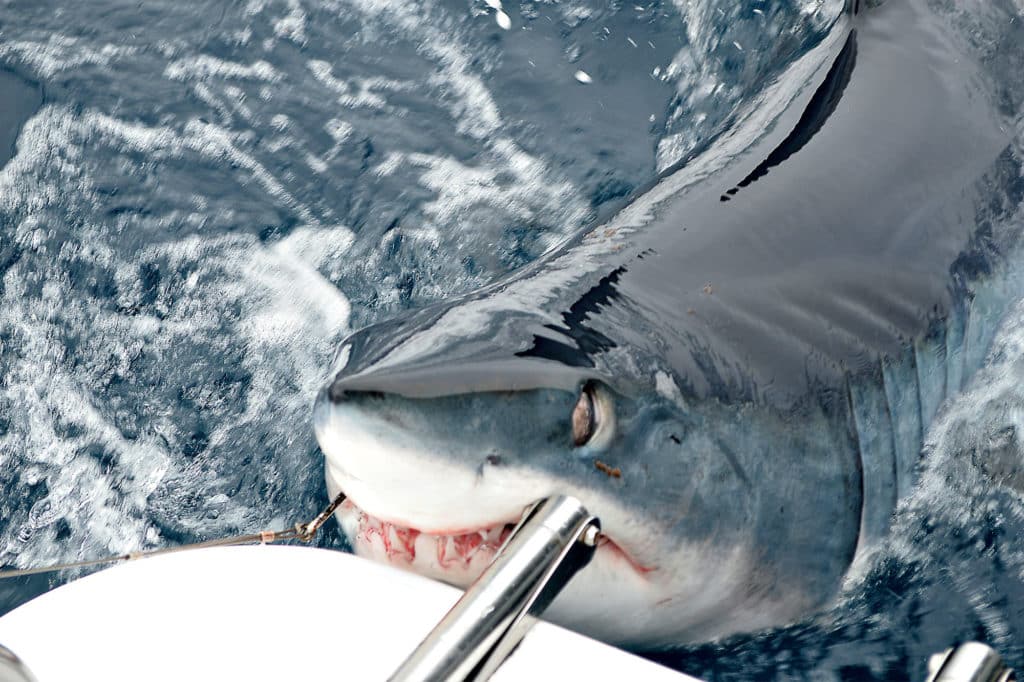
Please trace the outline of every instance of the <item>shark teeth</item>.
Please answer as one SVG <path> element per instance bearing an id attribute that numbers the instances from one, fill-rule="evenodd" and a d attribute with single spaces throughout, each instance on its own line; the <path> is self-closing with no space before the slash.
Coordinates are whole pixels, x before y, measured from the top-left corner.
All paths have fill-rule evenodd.
<path id="1" fill-rule="evenodd" d="M 403 527 L 374 517 L 349 504 L 347 521 L 343 524 L 358 553 L 401 566 L 420 569 L 431 568 L 460 573 L 470 572 L 479 573 L 489 563 L 510 534 L 513 526 L 509 524 L 499 525 L 462 534 L 442 535 L 424 533 L 416 529 Z M 432 566 L 422 566 L 426 561 Z"/>

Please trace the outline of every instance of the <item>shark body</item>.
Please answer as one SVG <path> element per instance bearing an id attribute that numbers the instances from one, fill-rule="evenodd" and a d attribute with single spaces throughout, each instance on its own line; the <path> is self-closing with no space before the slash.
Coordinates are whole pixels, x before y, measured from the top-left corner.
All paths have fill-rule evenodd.
<path id="1" fill-rule="evenodd" d="M 867 10 L 850 5 L 823 42 L 788 68 L 711 146 L 671 169 L 610 219 L 583 231 L 530 265 L 483 289 L 356 332 L 340 348 L 338 367 L 317 400 L 314 425 L 325 456 L 328 488 L 350 496 L 338 519 L 358 552 L 463 586 L 476 577 L 527 503 L 555 492 L 576 495 L 601 520 L 607 541 L 547 613 L 555 621 L 618 645 L 651 649 L 789 622 L 829 602 L 854 564 L 883 539 L 896 501 L 910 487 L 926 429 L 945 398 L 957 392 L 982 361 L 1005 303 L 1021 293 L 1012 256 L 1021 233 L 1022 167 L 1006 133 L 1009 113 L 990 72 L 970 56 L 926 0 L 900 0 Z"/>

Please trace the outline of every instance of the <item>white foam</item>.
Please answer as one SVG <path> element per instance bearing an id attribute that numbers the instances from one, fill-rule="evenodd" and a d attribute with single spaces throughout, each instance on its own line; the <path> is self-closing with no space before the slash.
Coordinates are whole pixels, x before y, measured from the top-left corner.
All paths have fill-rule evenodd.
<path id="1" fill-rule="evenodd" d="M 32 70 L 44 78 L 51 78 L 63 72 L 89 65 L 105 66 L 115 61 L 136 55 L 139 51 L 131 46 L 107 44 L 98 47 L 92 46 L 75 37 L 55 33 L 48 36 L 46 42 L 19 40 L 0 42 L 0 59 L 18 59 L 30 65 Z"/>
<path id="2" fill-rule="evenodd" d="M 234 134 L 224 127 L 195 120 L 188 122 L 181 134 L 167 126 L 147 126 L 122 120 L 97 112 L 87 112 L 77 119 L 64 109 L 46 108 L 27 124 L 21 140 L 28 143 L 24 153 L 19 153 L 10 165 L 9 174 L 15 177 L 25 169 L 20 163 L 32 164 L 41 152 L 35 145 L 41 145 L 51 151 L 79 156 L 72 141 L 72 137 L 100 136 L 105 142 L 145 154 L 152 159 L 183 156 L 187 151 L 193 151 L 212 161 L 227 161 L 248 171 L 266 192 L 294 210 L 308 224 L 318 223 L 310 209 L 299 202 L 274 175 L 250 154 L 243 152 L 236 143 L 247 143 L 246 137 Z M 57 125 L 57 130 L 64 133 L 57 139 L 49 139 L 36 128 L 37 123 L 41 126 Z M 8 172 L 0 175 L 0 190 Z"/>
<path id="3" fill-rule="evenodd" d="M 353 134 L 353 126 L 349 123 L 337 118 L 331 118 L 324 126 L 325 131 L 334 139 L 335 143 L 340 144 L 346 141 Z"/>
<path id="4" fill-rule="evenodd" d="M 433 219 L 434 225 L 446 225 L 454 223 L 474 206 L 500 207 L 520 219 L 530 220 L 543 210 L 553 206 L 563 206 L 564 221 L 570 225 L 579 224 L 585 216 L 585 207 L 576 195 L 575 189 L 569 182 L 551 182 L 544 163 L 518 149 L 513 143 L 503 140 L 494 143 L 495 159 L 486 165 L 470 167 L 452 158 L 420 154 L 409 155 L 406 161 L 426 169 L 419 179 L 422 184 L 436 193 L 436 198 L 423 206 L 423 211 Z M 510 172 L 515 176 L 511 180 L 501 181 L 500 177 Z M 552 235 L 551 240 L 557 239 L 559 235 Z"/>
<path id="5" fill-rule="evenodd" d="M 307 64 L 308 69 L 319 82 L 337 95 L 337 101 L 344 106 L 352 108 L 363 107 L 374 109 L 384 109 L 387 105 L 387 99 L 376 90 L 391 91 L 399 91 L 409 88 L 404 82 L 383 78 L 354 78 L 347 81 L 333 77 L 331 64 L 321 60 L 310 60 Z"/>
<path id="6" fill-rule="evenodd" d="M 307 17 L 298 0 L 288 0 L 288 13 L 283 17 L 275 21 L 273 26 L 275 35 L 292 41 L 301 45 L 305 45 L 307 41 L 306 30 Z"/>
<path id="7" fill-rule="evenodd" d="M 275 83 L 281 81 L 281 75 L 269 62 L 258 60 L 248 65 L 221 59 L 208 55 L 199 55 L 173 61 L 168 64 L 164 71 L 164 76 L 172 80 L 189 81 L 202 80 L 213 78 L 222 78 L 252 80 L 264 82 Z"/>
<path id="8" fill-rule="evenodd" d="M 16 214 L 19 210 L 29 215 L 58 200 L 67 189 L 67 184 L 79 181 L 82 172 L 80 165 L 81 150 L 72 142 L 76 132 L 76 122 L 67 110 L 53 106 L 45 106 L 25 123 L 17 142 L 18 152 L 0 172 L 0 209 L 9 214 Z M 39 171 L 45 165 L 56 172 L 48 174 Z"/>
<path id="9" fill-rule="evenodd" d="M 225 497 L 235 472 L 222 473 L 217 448 L 237 449 L 239 428 L 263 434 L 261 447 L 281 452 L 272 465 L 260 464 L 259 478 L 269 486 L 282 486 L 297 477 L 303 496 L 317 473 L 308 452 L 311 435 L 302 427 L 339 335 L 347 329 L 349 302 L 323 275 L 338 275 L 353 235 L 343 227 L 323 223 L 249 152 L 250 136 L 210 124 L 146 125 L 93 110 L 80 113 L 59 105 L 46 105 L 24 125 L 15 157 L 0 171 L 0 211 L 17 219 L 4 233 L 24 252 L 21 260 L 4 270 L 0 309 L 0 328 L 13 335 L 3 346 L 5 379 L 0 394 L 12 408 L 4 414 L 11 427 L 0 439 L 0 463 L 16 463 L 19 485 L 45 485 L 30 508 L 16 510 L 0 530 L 0 561 L 22 567 L 128 551 L 166 544 L 154 522 L 154 508 L 161 507 L 180 529 L 215 535 L 262 527 L 288 513 L 299 498 L 274 509 L 248 505 L 244 497 Z M 129 171 L 177 159 L 222 167 L 229 161 L 282 203 L 310 219 L 278 242 L 265 243 L 246 233 L 210 237 L 205 227 L 216 194 L 182 197 L 156 190 L 156 199 L 175 199 L 173 210 L 126 218 L 93 213 L 97 164 L 107 163 Z M 242 410 L 207 407 L 198 412 L 212 424 L 208 449 L 214 456 L 186 460 L 174 406 L 151 401 L 135 365 L 142 357 L 167 359 L 166 382 L 187 381 L 193 368 L 175 355 L 196 342 L 236 352 L 252 381 Z M 128 436 L 106 388 L 113 378 L 135 383 L 138 401 L 127 408 L 140 420 L 140 432 Z M 147 262 L 161 265 L 156 301 L 136 314 L 143 294 L 139 267 Z M 87 286 L 93 272 L 113 278 L 115 292 L 91 295 Z M 125 245 L 125 235 L 149 234 L 147 246 L 135 249 Z M 53 524 L 66 522 L 71 540 L 55 543 Z M 197 390 L 209 400 L 216 392 L 200 383 Z M 63 232 L 69 214 L 78 220 L 70 233 Z M 287 447 L 302 440 L 306 447 Z"/>
<path id="10" fill-rule="evenodd" d="M 234 144 L 231 133 L 223 127 L 214 124 L 193 120 L 185 126 L 183 141 L 188 147 L 209 158 L 227 160 L 250 171 L 257 182 L 271 195 L 293 210 L 308 224 L 317 222 L 310 209 L 303 205 L 259 162 L 252 156 L 241 151 Z"/>
<path id="11" fill-rule="evenodd" d="M 486 70 L 448 7 L 388 0 L 325 4 L 349 16 L 354 8 L 414 46 L 433 76 L 426 82 L 364 77 L 330 56 L 296 75 L 329 109 L 298 109 L 283 84 L 294 72 L 278 53 L 260 51 L 288 39 L 302 44 L 315 31 L 299 2 L 248 2 L 242 24 L 217 28 L 213 40 L 241 47 L 230 60 L 203 53 L 191 36 L 154 39 L 147 50 L 103 44 L 103 39 L 49 37 L 0 43 L 2 58 L 22 61 L 43 79 L 93 64 L 112 90 L 69 106 L 48 103 L 22 128 L 17 154 L 0 173 L 0 211 L 19 223 L 10 230 L 26 253 L 25 264 L 7 272 L 0 325 L 19 331 L 2 349 L 15 365 L 4 394 L 18 405 L 0 462 L 17 461 L 22 480 L 46 482 L 50 492 L 32 507 L 30 524 L 21 517 L 0 530 L 0 551 L 22 552 L 21 565 L 164 544 L 151 509 L 159 506 L 177 529 L 211 535 L 259 525 L 285 515 L 317 486 L 306 425 L 309 404 L 349 317 L 349 300 L 329 283 L 384 256 L 370 248 L 366 262 L 347 261 L 353 236 L 331 212 L 316 181 L 301 182 L 303 159 L 320 174 L 331 171 L 329 160 L 351 148 L 366 111 L 340 111 L 338 106 L 409 114 L 397 92 L 413 92 L 447 109 L 465 155 L 411 154 L 400 147 L 376 167 L 382 173 L 413 165 L 421 186 L 433 195 L 401 229 L 458 248 L 477 226 L 473 212 L 499 213 L 506 224 L 544 220 L 539 243 L 547 247 L 583 220 L 590 206 L 543 156 L 524 152 L 498 108 Z M 195 395 L 212 401 L 203 366 L 190 367 L 186 352 L 196 344 L 197 363 L 208 353 L 214 366 L 228 356 L 251 376 L 242 411 L 216 405 L 195 409 L 210 429 L 208 450 L 191 461 L 182 456 L 184 433 L 174 406 L 149 397 L 133 362 L 166 362 L 168 372 L 155 392 L 196 375 Z M 245 200 L 267 194 L 266 205 L 298 220 L 287 236 L 257 238 L 245 205 L 232 205 L 230 193 L 241 184 Z M 119 97 L 118 88 L 138 88 L 139 76 L 160 80 L 157 90 L 181 95 L 163 109 Z M 241 466 L 223 456 L 241 456 L 249 446 L 255 461 L 246 472 L 275 492 L 255 492 L 251 480 L 240 493 L 225 494 Z M 140 381 L 138 403 L 108 404 L 105 383 L 111 380 Z M 237 498 L 263 500 L 305 475 L 303 487 L 271 510 Z M 73 529 L 70 543 L 55 546 L 51 532 L 60 512 Z M 112 471 L 81 450 L 91 443 L 119 458 Z M 113 279 L 105 293 L 91 297 L 80 284 L 93 275 Z M 128 413 L 142 433 L 126 436 L 117 409 Z M 463 285 L 459 275 L 446 273 L 437 296 Z M 84 430 L 69 438 L 54 424 L 57 417 Z M 157 272 L 152 283 L 141 281 L 143 265 Z M 311 48 L 293 60 L 334 53 Z M 61 341 L 70 331 L 80 337 L 73 348 Z M 384 281 L 379 301 L 395 296 Z M 351 39 L 371 40 L 372 28 Z M 239 444 L 239 433 L 260 434 Z"/>
<path id="12" fill-rule="evenodd" d="M 147 500 L 170 467 L 170 456 L 157 440 L 147 436 L 128 441 L 94 404 L 95 396 L 67 366 L 58 326 L 69 318 L 83 321 L 92 312 L 63 296 L 65 284 L 47 283 L 56 289 L 40 302 L 28 295 L 24 285 L 31 279 L 20 262 L 5 273 L 3 299 L 0 308 L 0 328 L 17 331 L 20 344 L 10 351 L 5 393 L 15 407 L 10 416 L 18 432 L 0 440 L 0 450 L 21 460 L 21 479 L 46 483 L 46 495 L 34 503 L 21 527 L 5 527 L 0 538 L 0 561 L 26 566 L 53 562 L 53 546 L 33 541 L 38 533 L 62 518 L 73 527 L 86 528 L 75 547 L 65 549 L 61 554 L 119 552 L 137 549 L 147 543 L 147 524 L 143 519 Z M 130 484 L 105 475 L 97 461 L 81 454 L 82 448 L 100 442 L 105 451 L 116 455 L 120 470 L 132 473 Z M 108 348 L 115 361 L 126 362 L 135 350 L 129 342 L 119 350 L 116 345 Z M 76 425 L 78 435 L 58 434 L 55 429 L 56 420 Z M 20 233 L 20 240 L 30 244 L 32 236 Z M 105 319 L 94 322 L 104 328 Z"/>

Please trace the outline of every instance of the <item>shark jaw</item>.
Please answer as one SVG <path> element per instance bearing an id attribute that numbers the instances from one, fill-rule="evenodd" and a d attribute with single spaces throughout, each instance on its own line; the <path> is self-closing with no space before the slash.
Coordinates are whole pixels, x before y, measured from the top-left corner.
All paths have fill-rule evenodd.
<path id="1" fill-rule="evenodd" d="M 487 482 L 475 472 L 445 463 L 443 458 L 429 452 L 405 447 L 394 435 L 395 424 L 381 423 L 374 415 L 331 405 L 318 411 L 317 434 L 325 455 L 325 471 L 328 490 L 332 497 L 343 490 L 348 498 L 335 514 L 357 554 L 396 565 L 464 588 L 477 578 L 496 553 L 530 503 L 559 490 L 538 480 Z M 631 573 L 642 583 L 657 572 L 657 566 L 646 563 L 618 544 L 607 528 L 601 539 L 594 562 L 606 563 L 617 573 Z M 377 427 L 393 432 L 385 438 Z"/>
<path id="2" fill-rule="evenodd" d="M 537 499 L 559 493 L 577 496 L 602 522 L 603 538 L 590 564 L 574 578 L 545 614 L 546 619 L 606 642 L 639 650 L 657 649 L 736 630 L 732 623 L 712 623 L 722 602 L 736 592 L 749 563 L 742 549 L 723 555 L 719 548 L 697 547 L 681 543 L 673 547 L 611 499 L 575 484 L 529 470 L 510 471 L 500 467 L 483 474 L 435 449 L 406 430 L 393 414 L 320 400 L 315 413 L 316 434 L 325 456 L 326 483 L 331 497 L 344 490 L 349 499 L 335 514 L 355 553 L 465 589 L 486 568 L 528 505 Z M 715 553 L 713 572 L 707 564 L 710 550 Z M 758 624 L 758 614 L 749 614 L 748 624 Z"/>
<path id="3" fill-rule="evenodd" d="M 500 547 L 510 534 L 518 517 L 508 517 L 508 522 L 461 523 L 458 527 L 445 528 L 420 523 L 413 518 L 392 522 L 386 511 L 376 512 L 382 516 L 370 515 L 350 496 L 335 515 L 357 556 L 398 567 L 464 589 L 476 580 L 493 559 Z M 660 603 L 658 584 L 652 581 L 658 570 L 636 564 L 614 542 L 603 536 L 590 563 L 559 596 L 545 614 L 547 619 L 601 640 L 625 646 L 637 647 L 646 637 L 624 637 L 630 630 L 621 613 L 642 613 L 644 623 L 635 623 L 638 631 L 646 630 L 659 608 L 668 605 L 670 600 Z M 335 473 L 328 460 L 327 469 L 328 491 L 333 495 L 345 488 L 335 482 Z"/>
<path id="4" fill-rule="evenodd" d="M 422 530 L 414 525 L 415 521 L 394 522 L 370 514 L 360 507 L 348 496 L 336 513 L 339 523 L 357 555 L 415 572 L 465 589 L 479 577 L 511 534 L 518 519 L 512 519 L 508 522 L 462 528 Z M 599 537 L 596 560 L 607 561 L 615 571 L 623 571 L 623 564 L 643 580 L 656 569 L 639 564 L 606 535 Z M 329 463 L 327 468 L 328 490 L 333 497 L 344 489 L 335 480 Z"/>

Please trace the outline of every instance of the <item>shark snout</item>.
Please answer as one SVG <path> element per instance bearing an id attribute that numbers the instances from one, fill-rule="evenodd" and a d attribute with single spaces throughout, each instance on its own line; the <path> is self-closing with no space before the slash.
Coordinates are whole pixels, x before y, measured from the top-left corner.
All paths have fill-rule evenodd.
<path id="1" fill-rule="evenodd" d="M 378 518 L 426 532 L 471 529 L 514 521 L 535 495 L 516 489 L 492 489 L 493 480 L 481 477 L 475 464 L 469 463 L 470 454 L 457 452 L 458 444 L 439 441 L 429 428 L 434 419 L 400 396 L 381 391 L 352 388 L 339 381 L 321 393 L 314 412 L 315 431 L 325 458 L 325 469 L 329 488 L 344 491 L 359 507 Z"/>

